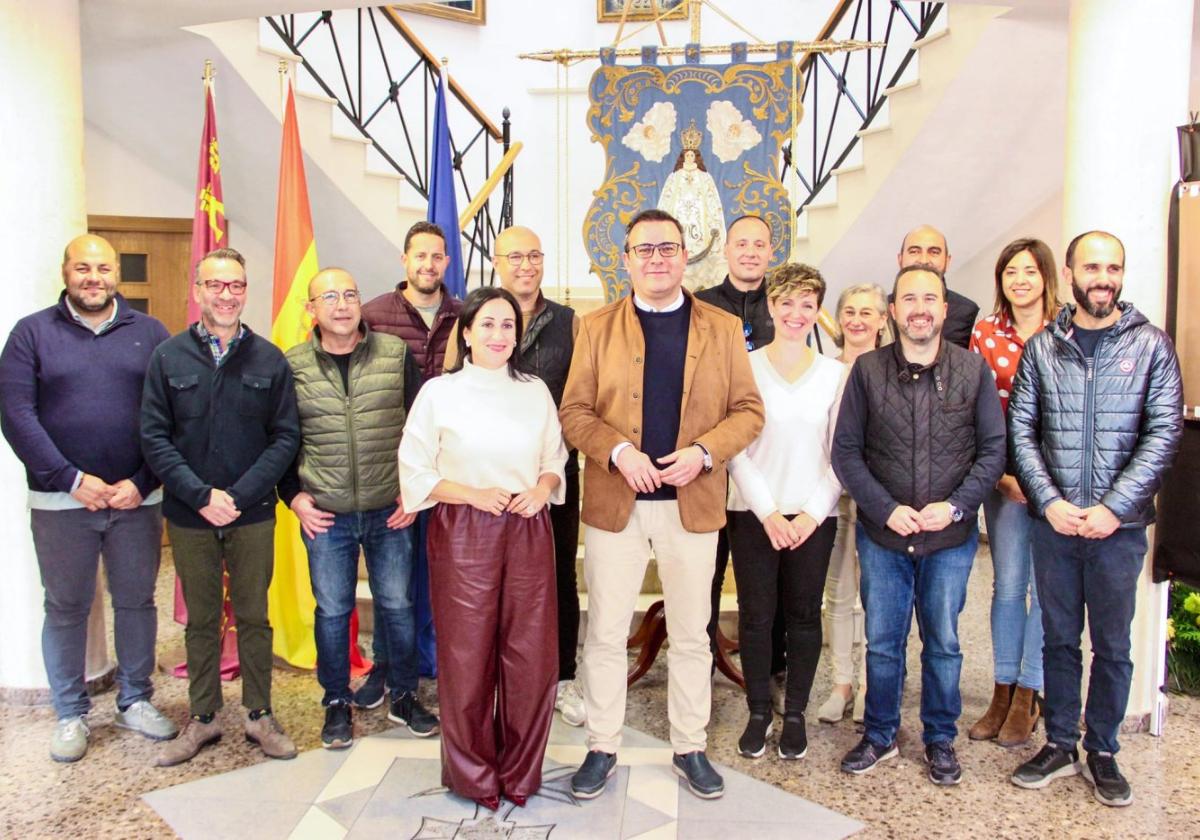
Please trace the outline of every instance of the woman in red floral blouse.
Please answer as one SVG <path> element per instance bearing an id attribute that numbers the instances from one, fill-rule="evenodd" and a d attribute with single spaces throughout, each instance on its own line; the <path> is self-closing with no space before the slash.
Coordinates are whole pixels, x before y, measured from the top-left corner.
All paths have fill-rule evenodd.
<path id="1" fill-rule="evenodd" d="M 1041 612 L 1032 572 L 1031 549 L 1031 521 L 1024 496 L 1013 475 L 1005 473 L 984 503 L 984 514 L 994 569 L 994 585 L 990 619 L 994 661 L 994 695 L 986 714 L 969 729 L 969 738 L 980 740 L 997 739 L 1002 746 L 1013 746 L 1029 740 L 1041 710 L 1039 694 L 1042 688 L 1042 635 Z M 993 314 L 976 323 L 969 346 L 983 357 L 994 375 L 1001 403 L 1005 411 L 1025 342 L 1058 314 L 1055 265 L 1049 246 L 1037 239 L 1017 239 L 1002 250 L 995 267 L 996 304 Z"/>

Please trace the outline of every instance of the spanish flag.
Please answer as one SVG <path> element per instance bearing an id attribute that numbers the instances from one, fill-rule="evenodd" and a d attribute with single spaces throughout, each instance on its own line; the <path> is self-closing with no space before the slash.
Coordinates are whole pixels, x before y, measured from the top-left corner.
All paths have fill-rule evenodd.
<path id="1" fill-rule="evenodd" d="M 289 79 L 286 96 L 279 178 L 274 261 L 272 342 L 284 351 L 308 339 L 312 321 L 306 310 L 308 282 L 319 270 L 292 87 Z M 269 619 L 274 632 L 273 652 L 291 665 L 308 669 L 314 668 L 316 663 L 314 620 L 315 600 L 312 593 L 306 550 L 301 538 L 298 518 L 280 501 L 276 518 L 274 574 L 268 595 Z"/>

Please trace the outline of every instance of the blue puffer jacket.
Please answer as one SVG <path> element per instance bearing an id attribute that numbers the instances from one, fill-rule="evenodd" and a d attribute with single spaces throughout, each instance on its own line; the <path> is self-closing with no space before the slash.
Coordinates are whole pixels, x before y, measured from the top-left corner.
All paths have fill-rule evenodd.
<path id="1" fill-rule="evenodd" d="M 1072 337 L 1074 306 L 1065 307 L 1056 320 L 1026 344 L 1013 385 L 1008 411 L 1009 447 L 1019 483 L 1029 501 L 1031 512 L 1042 518 L 1048 504 L 1062 498 L 1083 509 L 1100 502 L 1119 519 L 1123 528 L 1143 527 L 1154 521 L 1153 498 L 1179 447 L 1183 428 L 1181 375 L 1177 355 L 1166 333 L 1155 327 L 1129 303 L 1119 303 L 1121 318 L 1099 339 L 1091 368 Z"/>

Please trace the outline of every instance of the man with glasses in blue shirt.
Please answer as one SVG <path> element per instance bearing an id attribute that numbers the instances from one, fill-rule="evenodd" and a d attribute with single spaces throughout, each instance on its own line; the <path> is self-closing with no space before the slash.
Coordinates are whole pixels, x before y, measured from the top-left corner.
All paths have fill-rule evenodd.
<path id="1" fill-rule="evenodd" d="M 696 299 L 681 287 L 687 259 L 680 223 L 670 215 L 657 209 L 640 212 L 629 223 L 623 262 L 632 282 L 632 294 L 583 317 L 560 409 L 565 438 L 586 455 L 582 520 L 585 524 L 585 576 L 589 601 L 588 623 L 581 668 L 589 753 L 572 780 L 573 796 L 586 799 L 598 797 L 615 771 L 625 712 L 627 667 L 626 639 L 652 545 L 662 585 L 668 634 L 668 708 L 675 769 L 699 798 L 715 798 L 724 794 L 723 780 L 706 759 L 706 732 L 711 706 L 711 657 L 706 630 L 717 533 L 725 525 L 726 463 L 756 437 L 763 425 L 763 405 L 752 375 L 741 324 L 724 311 Z"/>

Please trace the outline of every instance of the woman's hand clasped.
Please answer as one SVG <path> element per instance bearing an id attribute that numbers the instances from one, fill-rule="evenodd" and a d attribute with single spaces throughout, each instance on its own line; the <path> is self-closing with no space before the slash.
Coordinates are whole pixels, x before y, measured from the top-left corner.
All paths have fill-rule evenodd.
<path id="1" fill-rule="evenodd" d="M 548 502 L 551 491 L 547 488 L 539 484 L 527 490 L 512 497 L 507 506 L 508 511 L 522 516 L 526 518 L 531 518 L 541 511 Z"/>
<path id="2" fill-rule="evenodd" d="M 478 510 L 498 516 L 507 509 L 513 497 L 510 492 L 499 488 L 476 488 L 471 493 L 469 504 Z"/>

